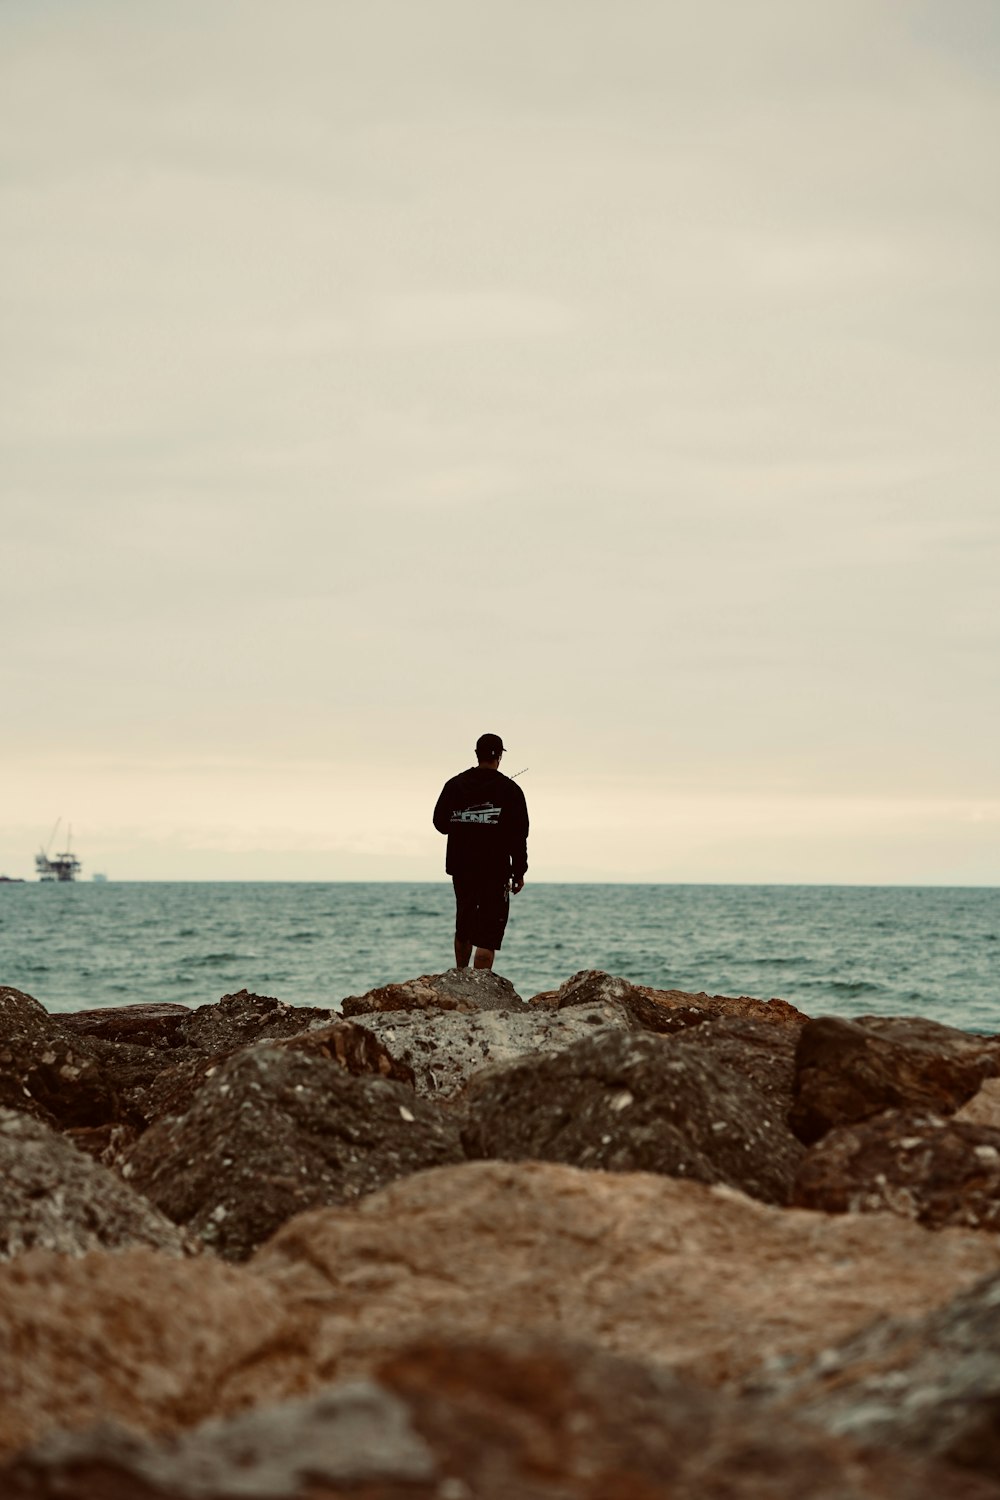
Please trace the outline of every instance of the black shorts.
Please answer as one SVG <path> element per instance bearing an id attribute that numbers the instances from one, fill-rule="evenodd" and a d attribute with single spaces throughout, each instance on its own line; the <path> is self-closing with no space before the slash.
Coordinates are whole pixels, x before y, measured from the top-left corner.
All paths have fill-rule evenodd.
<path id="1" fill-rule="evenodd" d="M 452 876 L 456 899 L 456 938 L 477 947 L 494 950 L 500 949 L 509 913 L 510 883 L 507 877 L 487 876 L 474 872 Z"/>

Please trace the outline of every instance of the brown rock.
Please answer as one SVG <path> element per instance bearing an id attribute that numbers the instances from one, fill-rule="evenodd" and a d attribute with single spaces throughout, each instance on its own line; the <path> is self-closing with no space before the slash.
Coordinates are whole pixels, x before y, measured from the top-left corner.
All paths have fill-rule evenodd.
<path id="1" fill-rule="evenodd" d="M 17 1109 L 49 1124 L 60 1126 L 101 1124 L 118 1116 L 119 1099 L 96 1056 L 94 1046 L 86 1037 L 74 1038 L 61 1032 L 55 1019 L 33 998 L 9 986 L 0 988 L 0 1108 Z"/>
<path id="2" fill-rule="evenodd" d="M 704 1025 L 684 1029 L 675 1035 L 674 1045 L 682 1049 L 691 1048 L 711 1063 L 742 1075 L 753 1085 L 784 1122 L 792 1105 L 798 1028 L 794 1025 L 779 1025 L 754 1018 L 712 1016 Z"/>
<path id="3" fill-rule="evenodd" d="M 77 1431 L 111 1419 L 148 1433 L 170 1433 L 253 1405 L 323 1388 L 342 1376 L 377 1373 L 411 1339 L 573 1338 L 630 1358 L 693 1373 L 713 1383 L 745 1379 L 766 1359 L 813 1355 L 862 1328 L 887 1304 L 904 1317 L 919 1316 L 1000 1265 L 995 1237 L 947 1229 L 935 1235 L 894 1216 L 827 1216 L 768 1207 L 729 1191 L 643 1174 L 620 1176 L 549 1165 L 482 1163 L 421 1172 L 348 1208 L 314 1211 L 286 1225 L 248 1267 L 231 1267 L 208 1255 L 187 1262 L 145 1250 L 94 1252 L 79 1260 L 36 1250 L 0 1266 L 0 1451 L 13 1454 L 57 1429 Z M 514 1383 L 510 1421 L 529 1423 L 537 1382 L 524 1373 L 524 1417 Z M 378 1377 L 406 1401 L 404 1378 Z M 497 1391 L 482 1393 L 488 1407 L 506 1385 L 499 1362 Z M 609 1382 L 607 1410 L 612 1421 L 619 1385 Z M 761 1438 L 763 1455 L 771 1452 L 769 1428 Z M 431 1402 L 437 1377 L 426 1376 Z"/>
<path id="4" fill-rule="evenodd" d="M 523 1056 L 559 1051 L 605 1027 L 627 1030 L 631 1024 L 625 1011 L 615 1003 L 601 1002 L 567 1008 L 558 1012 L 534 1010 L 479 1012 L 400 1011 L 366 1015 L 365 1027 L 398 1058 L 413 1070 L 416 1090 L 426 1097 L 448 1098 L 454 1096 L 474 1074 L 491 1065 L 508 1062 Z"/>
<path id="5" fill-rule="evenodd" d="M 824 1017 L 807 1022 L 800 1033 L 796 1058 L 795 1098 L 790 1118 L 792 1128 L 803 1142 L 811 1145 L 835 1125 L 852 1124 L 889 1110 L 913 1106 L 951 1115 L 978 1091 L 984 1079 L 1000 1073 L 1000 1044 L 996 1040 L 972 1035 L 924 1019 L 864 1017 L 856 1021 Z"/>
<path id="6" fill-rule="evenodd" d="M 211 1412 L 237 1409 L 251 1401 L 293 1394 L 303 1372 L 311 1368 L 311 1322 L 290 1317 L 278 1294 L 267 1283 L 208 1256 L 182 1261 L 149 1249 L 89 1254 L 81 1259 L 36 1250 L 0 1266 L 0 1452 L 13 1453 L 53 1429 L 78 1430 L 112 1419 L 139 1430 L 169 1432 L 194 1425 Z"/>
<path id="7" fill-rule="evenodd" d="M 108 1042 L 123 1042 L 144 1046 L 169 1047 L 177 1044 L 179 1026 L 192 1013 L 186 1005 L 167 1002 L 133 1004 L 59 1014 L 59 1027 L 65 1032 L 99 1038 Z"/>
<path id="8" fill-rule="evenodd" d="M 283 1049 L 262 1046 L 236 1054 L 212 1071 L 194 1096 L 185 1115 L 161 1117 L 125 1154 L 122 1173 L 176 1223 L 184 1224 L 226 1259 L 242 1260 L 288 1218 L 311 1206 L 349 1202 L 410 1172 L 462 1159 L 457 1126 L 403 1085 L 380 1077 L 352 1077 L 336 1062 Z"/>
<path id="9" fill-rule="evenodd" d="M 527 1057 L 477 1075 L 469 1082 L 464 1099 L 468 1115 L 461 1136 L 469 1158 L 534 1159 L 620 1172 L 652 1171 L 735 1187 L 767 1202 L 787 1203 L 803 1149 L 785 1124 L 783 1105 L 775 1106 L 746 1075 L 728 1064 L 723 1050 L 666 1037 L 605 1030 L 554 1055 Z M 730 1035 L 727 1048 L 746 1045 Z"/>
<path id="10" fill-rule="evenodd" d="M 814 1353 L 864 1326 L 890 1305 L 903 1316 L 921 1314 L 1000 1266 L 1000 1243 L 992 1236 L 948 1228 L 933 1235 L 908 1221 L 890 1216 L 828 1216 L 768 1206 L 731 1191 L 649 1174 L 619 1175 L 535 1162 L 480 1162 L 422 1172 L 361 1200 L 349 1210 L 324 1209 L 287 1223 L 254 1257 L 249 1269 L 279 1291 L 292 1317 L 300 1306 L 318 1326 L 326 1377 L 370 1369 L 380 1350 L 429 1332 L 479 1336 L 528 1329 L 591 1342 L 615 1353 L 677 1367 L 714 1384 L 739 1380 L 770 1357 Z"/>
<path id="11" fill-rule="evenodd" d="M 102 1165 L 111 1168 L 116 1167 L 124 1151 L 136 1141 L 141 1132 L 132 1122 L 88 1127 L 70 1127 L 61 1132 L 63 1138 L 83 1153 Z"/>
<path id="12" fill-rule="evenodd" d="M 997 1481 L 1000 1469 L 1000 1276 L 994 1274 L 920 1318 L 881 1319 L 839 1346 L 825 1349 L 818 1358 L 769 1379 L 752 1382 L 758 1397 L 765 1397 L 777 1416 L 792 1414 L 867 1445 L 888 1446 L 924 1460 L 942 1460 Z"/>
<path id="13" fill-rule="evenodd" d="M 376 1379 L 204 1425 L 171 1441 L 144 1440 L 121 1429 L 47 1438 L 0 1474 L 8 1500 L 109 1500 L 230 1500 L 251 1495 L 301 1500 L 363 1495 L 368 1500 L 439 1500 L 450 1495 L 493 1500 L 759 1500 L 937 1500 L 994 1500 L 1000 1490 L 981 1477 L 887 1453 L 873 1453 L 768 1414 L 677 1377 L 576 1344 L 524 1336 L 507 1340 L 455 1341 L 429 1339 L 401 1350 L 380 1365 Z"/>
<path id="14" fill-rule="evenodd" d="M 335 1061 L 347 1072 L 355 1076 L 368 1075 L 390 1078 L 412 1087 L 415 1081 L 413 1069 L 409 1064 L 396 1058 L 370 1029 L 348 1020 L 337 1020 L 325 1026 L 319 1026 L 275 1043 L 275 1047 Z"/>
<path id="15" fill-rule="evenodd" d="M 441 974 L 424 975 L 410 981 L 378 987 L 361 996 L 346 997 L 341 1004 L 341 1012 L 348 1017 L 383 1012 L 422 1010 L 442 1010 L 467 1012 L 521 1009 L 523 1003 L 510 982 L 493 971 L 466 969 L 451 969 Z"/>
<path id="16" fill-rule="evenodd" d="M 1000 1078 L 987 1078 L 978 1091 L 955 1113 L 954 1120 L 1000 1129 Z"/>
<path id="17" fill-rule="evenodd" d="M 78 1256 L 95 1249 L 150 1245 L 174 1255 L 193 1253 L 195 1246 L 181 1230 L 112 1173 L 89 1158 L 45 1124 L 21 1112 L 0 1110 L 0 1259 L 5 1260 L 37 1248 Z"/>
<path id="18" fill-rule="evenodd" d="M 50 1020 L 49 1014 L 41 1003 L 26 993 L 10 986 L 0 986 L 0 1038 L 13 1034 L 29 1034 L 44 1035 L 48 1032 Z"/>
<path id="19" fill-rule="evenodd" d="M 776 1026 L 798 1028 L 809 1018 L 788 1001 L 775 997 L 765 1000 L 747 996 L 735 997 L 669 990 L 659 990 L 640 985 L 639 991 L 645 1002 L 644 1006 L 636 1002 L 636 1020 L 653 1031 L 671 1031 L 677 1029 L 674 1019 L 678 1012 L 705 1012 L 711 1016 L 749 1019 Z"/>
<path id="20" fill-rule="evenodd" d="M 791 1200 L 798 1206 L 831 1213 L 892 1211 L 934 1228 L 944 1225 L 963 1225 L 973 1228 L 1000 1229 L 1000 1130 L 942 1118 L 925 1110 L 890 1111 L 858 1124 L 834 1129 L 809 1151 L 799 1168 Z"/>
<path id="21" fill-rule="evenodd" d="M 596 970 L 583 970 L 574 975 L 556 990 L 543 992 L 533 997 L 529 1003 L 535 1007 L 558 1009 L 571 1005 L 611 1002 L 621 1005 L 627 1010 L 636 1026 L 657 1033 L 665 1034 L 700 1025 L 711 1018 L 724 1016 L 747 1018 L 780 1025 L 801 1025 L 807 1017 L 787 1002 L 779 999 L 763 1001 L 749 997 L 730 997 L 651 988 Z"/>

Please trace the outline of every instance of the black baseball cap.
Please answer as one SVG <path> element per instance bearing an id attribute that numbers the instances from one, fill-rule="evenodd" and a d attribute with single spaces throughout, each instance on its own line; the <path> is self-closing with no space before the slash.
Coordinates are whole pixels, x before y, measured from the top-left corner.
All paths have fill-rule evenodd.
<path id="1" fill-rule="evenodd" d="M 505 750 L 502 740 L 497 734 L 486 733 L 480 736 L 476 743 L 476 751 L 479 761 L 497 759 Z"/>

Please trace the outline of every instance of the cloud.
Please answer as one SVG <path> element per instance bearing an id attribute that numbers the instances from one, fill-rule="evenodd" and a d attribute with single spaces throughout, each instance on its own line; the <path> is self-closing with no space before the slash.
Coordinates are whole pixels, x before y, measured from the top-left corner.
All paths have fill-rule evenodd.
<path id="1" fill-rule="evenodd" d="M 431 779 L 447 743 L 464 743 L 483 699 L 546 758 L 573 732 L 587 774 L 675 775 L 689 785 L 879 796 L 894 782 L 912 796 L 993 795 L 999 722 L 989 674 L 1000 644 L 994 581 L 1000 564 L 994 362 L 1000 227 L 987 193 L 997 129 L 996 29 L 978 6 L 846 4 L 819 14 L 790 0 L 668 8 L 641 0 L 613 18 L 604 3 L 517 0 L 495 16 L 453 0 L 335 7 L 303 0 L 290 18 L 267 4 L 72 7 L 14 0 L 0 16 L 5 233 L 0 249 L 0 306 L 9 353 L 0 394 L 6 611 L 20 628 L 2 669 L 10 747 L 31 754 L 57 706 L 72 729 L 63 753 L 224 755 L 249 740 L 271 757 L 331 746 L 352 764 L 377 761 L 401 722 Z M 213 826 L 210 783 L 197 783 L 191 826 Z"/>

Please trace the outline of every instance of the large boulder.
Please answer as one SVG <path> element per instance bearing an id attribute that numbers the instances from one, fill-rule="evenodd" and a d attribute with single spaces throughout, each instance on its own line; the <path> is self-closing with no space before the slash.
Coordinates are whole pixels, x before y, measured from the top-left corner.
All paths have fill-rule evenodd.
<path id="1" fill-rule="evenodd" d="M 775 1106 L 748 1077 L 707 1046 L 680 1045 L 675 1038 L 606 1029 L 556 1054 L 526 1057 L 475 1076 L 466 1089 L 463 1143 L 469 1158 L 534 1159 L 620 1172 L 650 1171 L 738 1188 L 767 1202 L 786 1203 L 803 1150 L 786 1125 L 782 1105 Z"/>
<path id="2" fill-rule="evenodd" d="M 77 1256 L 96 1250 L 148 1244 L 175 1256 L 195 1250 L 187 1235 L 118 1177 L 94 1161 L 44 1123 L 18 1111 L 0 1110 L 0 1261 L 39 1248 Z"/>
<path id="3" fill-rule="evenodd" d="M 93 1044 L 87 1037 L 75 1037 L 61 1031 L 57 1021 L 32 997 L 10 986 L 0 987 L 0 1107 L 19 1110 L 56 1127 L 96 1125 L 117 1117 L 120 1106 L 118 1094 L 107 1076 Z"/>
<path id="4" fill-rule="evenodd" d="M 59 1014 L 59 1024 L 64 1031 L 112 1042 L 120 1042 L 143 1046 L 169 1047 L 179 1045 L 179 1027 L 191 1014 L 190 1008 L 182 1004 L 170 1002 L 153 1002 L 112 1006 Z"/>
<path id="5" fill-rule="evenodd" d="M 789 1122 L 801 1140 L 810 1145 L 836 1125 L 854 1124 L 890 1109 L 917 1107 L 950 1116 L 978 1091 L 984 1079 L 1000 1074 L 1000 1040 L 971 1035 L 926 1019 L 864 1017 L 854 1022 L 830 1016 L 808 1021 L 800 1031 L 796 1060 L 795 1098 Z"/>
<path id="6" fill-rule="evenodd" d="M 234 1500 L 249 1496 L 303 1500 L 363 1495 L 368 1500 L 513 1500 L 673 1500 L 696 1496 L 749 1500 L 920 1500 L 992 1500 L 1000 1491 L 985 1479 L 944 1466 L 871 1451 L 770 1414 L 672 1374 L 572 1342 L 526 1335 L 504 1339 L 454 1340 L 431 1338 L 399 1350 L 380 1364 L 372 1379 L 206 1423 L 172 1440 L 146 1438 L 116 1427 L 47 1437 L 0 1472 L 7 1500 L 111 1500 Z"/>
<path id="7" fill-rule="evenodd" d="M 998 1481 L 1000 1470 L 1000 1275 L 994 1274 L 920 1317 L 882 1318 L 845 1342 L 835 1340 L 817 1357 L 769 1378 L 747 1383 L 779 1416 L 791 1414 L 866 1445 L 888 1446 L 925 1460 L 942 1460 Z"/>
<path id="8" fill-rule="evenodd" d="M 890 1304 L 903 1316 L 921 1314 L 1000 1266 L 1000 1243 L 992 1236 L 948 1228 L 933 1236 L 912 1222 L 890 1216 L 830 1216 L 769 1206 L 726 1189 L 644 1173 L 618 1175 L 538 1162 L 478 1162 L 419 1173 L 359 1201 L 350 1209 L 317 1210 L 290 1221 L 255 1255 L 248 1268 L 284 1298 L 291 1317 L 300 1306 L 317 1325 L 327 1375 L 365 1373 L 388 1344 L 433 1331 L 476 1335 L 531 1329 L 585 1340 L 617 1353 L 686 1370 L 714 1385 L 743 1378 L 764 1359 L 811 1354 L 862 1328 Z"/>
<path id="9" fill-rule="evenodd" d="M 890 1111 L 858 1124 L 831 1129 L 807 1154 L 799 1168 L 791 1199 L 796 1205 L 830 1213 L 888 1211 L 910 1217 L 931 1228 L 954 1225 L 1000 1230 L 1000 1130 L 911 1109 L 904 1111 Z"/>
<path id="10" fill-rule="evenodd" d="M 365 1015 L 365 1028 L 400 1062 L 412 1069 L 416 1090 L 427 1097 L 445 1098 L 455 1095 L 473 1075 L 488 1066 L 505 1063 L 526 1055 L 541 1055 L 561 1050 L 603 1028 L 628 1029 L 631 1022 L 622 1007 L 609 1002 L 596 1002 L 555 1012 L 543 1012 L 524 1008 L 522 1012 L 498 1011 L 440 1013 L 420 1011 Z"/>
<path id="11" fill-rule="evenodd" d="M 828 1216 L 769 1207 L 727 1190 L 645 1174 L 613 1175 L 544 1164 L 469 1163 L 416 1174 L 348 1207 L 316 1210 L 291 1221 L 245 1266 L 230 1266 L 212 1256 L 178 1260 L 146 1249 L 92 1253 L 80 1259 L 36 1250 L 0 1265 L 0 1453 L 14 1453 L 57 1429 L 79 1431 L 110 1419 L 140 1431 L 166 1434 L 258 1404 L 318 1390 L 335 1380 L 372 1376 L 411 1339 L 573 1338 L 630 1359 L 679 1369 L 714 1385 L 744 1381 L 761 1363 L 814 1355 L 864 1328 L 888 1304 L 904 1318 L 920 1316 L 1000 1267 L 996 1237 L 946 1228 L 935 1235 L 894 1216 Z M 562 1381 L 559 1364 L 550 1366 L 553 1398 Z"/>
<path id="12" fill-rule="evenodd" d="M 404 1061 L 399 1061 L 369 1029 L 347 1020 L 336 1019 L 326 1024 L 314 1024 L 312 1029 L 296 1032 L 272 1042 L 253 1044 L 294 1051 L 335 1062 L 349 1073 L 386 1077 L 413 1086 L 414 1070 Z M 144 1088 L 136 1093 L 136 1103 L 147 1124 L 167 1116 L 185 1114 L 199 1090 L 235 1052 L 224 1052 L 214 1056 L 185 1047 L 183 1053 L 177 1052 L 171 1065 L 160 1069 Z"/>
<path id="13" fill-rule="evenodd" d="M 184 1114 L 162 1116 L 125 1154 L 121 1169 L 131 1182 L 176 1223 L 185 1224 L 222 1256 L 242 1260 L 290 1217 L 317 1204 L 343 1204 L 412 1172 L 462 1159 L 457 1126 L 402 1084 L 376 1076 L 351 1076 L 336 1061 L 263 1045 L 234 1055 L 205 1078 Z"/>
<path id="14" fill-rule="evenodd" d="M 598 970 L 582 970 L 570 977 L 558 989 L 537 994 L 529 1002 L 534 1008 L 555 1009 L 583 1004 L 614 1003 L 624 1007 L 637 1027 L 657 1033 L 673 1033 L 718 1017 L 748 1018 L 778 1025 L 801 1025 L 807 1017 L 787 1002 L 779 999 L 764 1001 L 750 997 L 732 997 L 659 989 L 640 985 Z"/>
<path id="15" fill-rule="evenodd" d="M 423 975 L 416 979 L 378 987 L 360 996 L 350 996 L 343 999 L 340 1009 L 345 1017 L 366 1016 L 374 1013 L 408 1011 L 450 1011 L 471 1012 L 522 1009 L 523 1003 L 510 981 L 492 971 L 455 968 L 440 974 Z"/>

